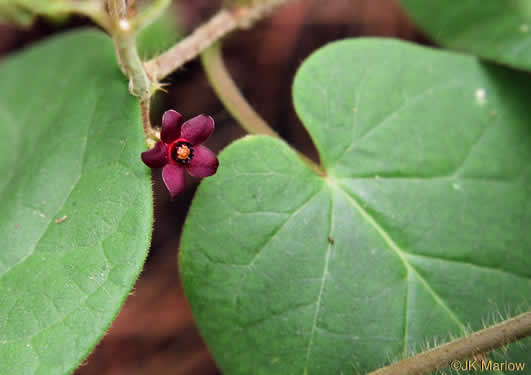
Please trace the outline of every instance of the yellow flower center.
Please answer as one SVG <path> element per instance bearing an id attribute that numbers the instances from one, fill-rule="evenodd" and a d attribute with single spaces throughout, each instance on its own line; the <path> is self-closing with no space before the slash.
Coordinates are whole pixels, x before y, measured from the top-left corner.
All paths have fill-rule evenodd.
<path id="1" fill-rule="evenodd" d="M 187 145 L 183 144 L 179 146 L 176 151 L 177 158 L 181 160 L 186 160 L 190 155 L 191 151 L 190 149 Z"/>

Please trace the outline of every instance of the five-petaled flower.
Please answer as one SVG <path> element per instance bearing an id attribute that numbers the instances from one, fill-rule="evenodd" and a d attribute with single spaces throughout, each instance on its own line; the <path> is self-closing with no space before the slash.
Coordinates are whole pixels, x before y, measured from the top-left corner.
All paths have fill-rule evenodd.
<path id="1" fill-rule="evenodd" d="M 173 199 L 178 194 L 183 191 L 185 183 L 185 170 L 191 175 L 197 177 L 206 177 L 215 174 L 219 163 L 215 154 L 202 144 L 214 131 L 214 121 L 211 116 L 201 115 L 197 116 L 187 121 L 181 126 L 182 115 L 174 110 L 169 110 L 164 113 L 162 120 L 161 139 L 152 149 L 142 153 L 141 158 L 146 165 L 151 168 L 162 168 L 162 178 Z"/>

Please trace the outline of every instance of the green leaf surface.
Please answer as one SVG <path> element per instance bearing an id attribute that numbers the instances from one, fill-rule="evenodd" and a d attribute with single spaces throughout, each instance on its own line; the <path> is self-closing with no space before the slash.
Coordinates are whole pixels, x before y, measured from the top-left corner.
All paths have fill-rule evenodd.
<path id="1" fill-rule="evenodd" d="M 101 337 L 115 316 L 137 277 L 144 261 L 149 244 L 152 219 L 152 195 L 148 169 L 139 161 L 139 153 L 145 148 L 138 105 L 127 89 L 127 82 L 118 69 L 110 39 L 98 31 L 82 31 L 57 37 L 3 61 L 0 69 L 0 374 L 70 374 Z"/>
<path id="2" fill-rule="evenodd" d="M 481 64 L 475 58 L 446 53 L 391 40 L 361 39 L 333 43 L 311 56 L 298 71 L 294 86 L 295 107 L 317 147 L 329 177 L 316 176 L 285 143 L 267 137 L 248 137 L 234 143 L 221 153 L 219 173 L 201 183 L 187 219 L 181 245 L 180 265 L 185 289 L 202 334 L 225 374 L 341 374 L 364 373 L 426 345 L 429 341 L 480 329 L 498 313 L 506 316 L 529 308 L 531 286 L 531 117 L 527 103 L 531 90 L 531 79 L 525 74 Z M 529 348 L 515 347 L 504 358 L 528 360 Z"/>
<path id="3" fill-rule="evenodd" d="M 522 69 L 531 70 L 531 0 L 464 0 L 460 1 L 450 0 L 401 0 L 402 4 L 415 23 L 419 25 L 431 38 L 445 46 L 468 52 L 481 57 Z"/>

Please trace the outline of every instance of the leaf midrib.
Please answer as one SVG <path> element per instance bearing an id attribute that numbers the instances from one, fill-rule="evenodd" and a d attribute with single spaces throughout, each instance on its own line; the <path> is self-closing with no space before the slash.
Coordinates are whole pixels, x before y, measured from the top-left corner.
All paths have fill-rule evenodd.
<path id="1" fill-rule="evenodd" d="M 332 243 L 328 240 L 327 250 L 325 256 L 325 261 L 323 269 L 318 297 L 315 304 L 316 305 L 310 334 L 310 338 L 308 344 L 306 352 L 306 356 L 305 365 L 303 373 L 304 375 L 308 375 L 308 368 L 311 352 L 312 351 L 315 334 L 315 330 L 317 329 L 317 323 L 320 310 L 321 306 L 321 300 L 326 282 L 328 271 L 329 266 L 329 262 L 332 251 Z M 334 195 L 333 192 L 330 196 L 329 225 L 329 237 L 333 237 L 334 221 Z"/>
<path id="2" fill-rule="evenodd" d="M 365 209 L 358 203 L 357 199 L 340 186 L 336 184 L 334 180 L 329 177 L 330 185 L 345 196 L 347 200 L 361 215 L 379 234 L 389 246 L 400 257 L 407 269 L 408 273 L 406 277 L 408 281 L 407 283 L 406 296 L 406 310 L 408 305 L 409 291 L 410 287 L 409 276 L 412 272 L 422 284 L 426 290 L 443 309 L 447 312 L 450 317 L 458 326 L 463 333 L 466 332 L 466 327 L 454 312 L 448 306 L 442 298 L 433 290 L 429 284 L 411 264 L 407 260 L 408 253 L 402 250 L 394 241 L 391 237 Z M 406 324 L 404 332 L 404 340 L 402 353 L 406 355 L 407 346 L 408 328 Z M 497 374 L 502 375 L 505 374 L 500 371 L 496 371 Z M 406 312 L 405 322 L 408 323 L 407 312 Z"/>
<path id="3" fill-rule="evenodd" d="M 385 230 L 358 202 L 356 198 L 352 196 L 329 176 L 325 180 L 328 184 L 331 192 L 330 213 L 330 223 L 329 232 L 332 236 L 333 228 L 334 204 L 334 190 L 344 195 L 351 205 L 371 227 L 373 227 L 382 238 L 391 250 L 396 253 L 403 263 L 406 268 L 407 272 L 406 278 L 407 282 L 405 309 L 405 321 L 402 354 L 406 354 L 407 350 L 408 328 L 408 304 L 410 284 L 410 276 L 413 275 L 417 278 L 436 303 L 442 307 L 448 315 L 456 324 L 463 333 L 467 330 L 464 324 L 455 313 L 437 293 L 433 290 L 429 284 L 412 265 L 408 262 L 407 257 L 408 253 L 402 250 Z M 319 314 L 321 305 L 321 299 L 324 292 L 324 288 L 328 271 L 328 263 L 331 252 L 331 244 L 328 243 L 319 291 L 315 304 L 315 310 L 306 353 L 305 365 L 303 371 L 304 375 L 308 374 L 310 358 Z"/>
<path id="4" fill-rule="evenodd" d="M 407 252 L 401 249 L 388 233 L 385 230 L 359 203 L 356 198 L 350 194 L 338 184 L 329 176 L 328 181 L 330 188 L 344 195 L 346 199 L 349 203 L 371 227 L 373 227 L 388 246 L 400 259 L 406 268 L 407 272 L 406 279 L 407 281 L 406 298 L 408 298 L 410 286 L 409 276 L 414 275 L 420 282 L 427 292 L 431 295 L 434 300 L 448 315 L 456 324 L 463 333 L 466 329 L 464 324 L 455 313 L 447 304 L 435 291 L 416 269 L 415 267 L 408 262 L 407 256 Z M 402 352 L 404 353 L 407 348 L 407 324 L 404 333 L 404 344 Z M 407 323 L 407 312 L 406 314 L 406 325 Z"/>
<path id="5" fill-rule="evenodd" d="M 434 176 L 430 177 L 412 176 L 394 176 L 377 177 L 381 181 L 385 180 L 422 182 L 429 181 L 446 181 L 455 183 L 459 182 L 478 183 L 483 183 L 487 182 L 490 184 L 494 183 L 518 185 L 525 186 L 522 177 L 522 172 L 519 177 L 511 180 L 502 180 L 498 179 L 457 175 L 454 174 L 446 176 Z M 519 272 L 511 271 L 501 268 L 494 267 L 486 264 L 481 264 L 437 256 L 415 252 L 405 251 L 399 247 L 405 257 L 421 257 L 446 262 L 450 262 L 468 265 L 484 269 L 495 272 L 500 272 L 507 275 L 520 278 L 527 280 L 531 280 L 530 276 Z M 365 176 L 363 177 L 335 177 L 336 184 L 341 181 L 361 181 L 374 180 L 375 176 Z M 349 194 L 345 189 L 341 188 L 345 194 L 349 195 L 355 199 L 353 195 Z M 373 218 L 375 216 L 368 214 Z M 383 226 L 380 225 L 384 231 Z"/>

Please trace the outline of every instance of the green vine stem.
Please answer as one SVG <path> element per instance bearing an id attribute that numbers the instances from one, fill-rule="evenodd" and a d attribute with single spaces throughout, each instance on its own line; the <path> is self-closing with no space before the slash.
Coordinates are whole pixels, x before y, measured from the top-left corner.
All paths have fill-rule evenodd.
<path id="1" fill-rule="evenodd" d="M 199 27 L 189 36 L 181 41 L 164 53 L 146 62 L 145 66 L 148 73 L 151 78 L 156 81 L 160 81 L 176 70 L 187 62 L 195 58 L 204 50 L 215 42 L 229 33 L 237 29 L 243 29 L 251 27 L 256 21 L 266 16 L 278 7 L 290 0 L 262 0 L 255 3 L 257 4 L 250 6 L 236 7 L 229 9 L 222 9 L 205 24 Z"/>
<path id="2" fill-rule="evenodd" d="M 493 326 L 474 333 L 468 336 L 440 346 L 375 371 L 367 375 L 417 375 L 426 374 L 443 368 L 456 366 L 455 370 L 460 368 L 458 361 L 478 357 L 498 348 L 505 346 L 512 342 L 531 336 L 531 312 L 527 312 Z"/>
<path id="3" fill-rule="evenodd" d="M 105 0 L 105 8 L 107 12 L 107 30 L 113 38 L 118 61 L 122 71 L 129 79 L 129 91 L 139 99 L 145 136 L 147 145 L 151 147 L 159 139 L 159 135 L 152 127 L 150 121 L 150 99 L 154 92 L 162 87 L 161 80 L 186 62 L 198 56 L 200 52 L 231 31 L 237 28 L 245 28 L 250 26 L 257 20 L 267 15 L 277 7 L 290 0 L 262 0 L 257 4 L 250 6 L 231 8 L 231 10 L 223 9 L 206 24 L 200 27 L 190 36 L 177 44 L 168 51 L 144 64 L 139 57 L 136 42 L 136 33 L 156 20 L 171 4 L 171 0 L 153 0 L 148 7 L 139 12 L 137 8 L 136 0 Z"/>
<path id="4" fill-rule="evenodd" d="M 239 123 L 243 129 L 252 134 L 263 134 L 280 139 L 280 137 L 260 116 L 245 99 L 236 85 L 226 68 L 223 60 L 221 43 L 217 42 L 207 49 L 201 54 L 201 60 L 209 81 L 217 95 L 226 108 Z M 314 162 L 303 154 L 297 151 L 302 160 L 319 175 L 324 177 L 326 174 L 322 167 Z"/>
<path id="5" fill-rule="evenodd" d="M 123 73 L 129 78 L 129 90 L 132 95 L 136 96 L 141 100 L 145 100 L 151 96 L 151 81 L 146 73 L 142 62 L 139 57 L 136 42 L 136 31 L 130 18 L 129 19 L 128 8 L 125 0 L 107 0 L 107 6 L 109 17 L 110 31 L 115 45 L 118 61 Z"/>
<path id="6" fill-rule="evenodd" d="M 281 137 L 273 130 L 267 124 L 255 111 L 248 103 L 239 90 L 227 70 L 223 60 L 221 43 L 217 42 L 207 49 L 201 55 L 201 61 L 206 72 L 208 79 L 219 98 L 227 109 L 248 133 L 257 134 L 263 134 L 277 138 Z"/>
<path id="7" fill-rule="evenodd" d="M 136 2 L 130 2 L 127 4 L 126 0 L 107 0 L 106 7 L 108 12 L 109 26 L 109 31 L 113 39 L 118 60 L 121 70 L 129 79 L 129 90 L 132 95 L 138 97 L 142 116 L 142 122 L 147 145 L 152 147 L 157 139 L 157 133 L 153 130 L 150 120 L 150 99 L 152 95 L 154 86 L 147 74 L 138 53 L 136 41 L 136 37 L 137 27 L 141 26 L 135 21 L 136 9 Z M 156 4 L 160 5 L 161 1 Z"/>

